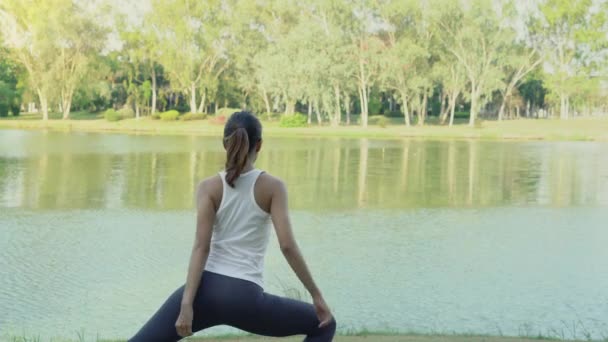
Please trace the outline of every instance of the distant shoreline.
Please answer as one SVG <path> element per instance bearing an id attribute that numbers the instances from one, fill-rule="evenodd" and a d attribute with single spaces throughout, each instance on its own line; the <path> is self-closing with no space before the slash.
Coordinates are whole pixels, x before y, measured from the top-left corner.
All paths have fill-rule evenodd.
<path id="1" fill-rule="evenodd" d="M 264 122 L 264 136 L 275 137 L 323 137 L 346 138 L 375 138 L 400 139 L 409 138 L 432 139 L 463 139 L 536 141 L 540 140 L 557 141 L 608 141 L 608 117 L 600 118 L 582 118 L 566 120 L 532 119 L 525 119 L 505 121 L 486 121 L 476 128 L 465 125 L 457 125 L 452 127 L 433 125 L 405 127 L 405 125 L 392 123 L 384 128 L 372 125 L 367 128 L 352 125 L 335 127 L 310 125 L 310 127 L 288 128 L 279 127 L 277 122 Z M 45 121 L 32 119 L 25 117 L 0 119 L 0 128 L 13 129 L 114 133 L 165 135 L 183 135 L 220 136 L 223 129 L 222 125 L 213 124 L 206 120 L 200 121 L 184 121 L 166 122 L 144 118 L 139 120 L 129 119 L 116 122 L 109 122 L 102 119 L 70 120 L 53 120 Z"/>

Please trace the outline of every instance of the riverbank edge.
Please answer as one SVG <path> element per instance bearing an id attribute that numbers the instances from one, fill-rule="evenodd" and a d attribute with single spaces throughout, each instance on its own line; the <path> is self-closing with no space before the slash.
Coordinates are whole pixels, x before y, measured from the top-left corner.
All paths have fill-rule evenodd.
<path id="1" fill-rule="evenodd" d="M 478 127 L 460 125 L 452 127 L 440 126 L 407 127 L 403 126 L 390 125 L 385 128 L 374 126 L 364 128 L 357 126 L 342 126 L 338 127 L 318 126 L 295 128 L 281 128 L 274 122 L 264 123 L 264 135 L 269 137 L 346 138 L 407 139 L 421 139 L 444 140 L 444 139 L 514 141 L 608 141 L 608 118 L 597 119 L 575 119 L 564 122 L 557 120 L 520 120 L 497 122 L 484 122 Z M 117 122 L 108 122 L 102 119 L 90 120 L 55 120 L 1 119 L 0 124 L 1 129 L 16 129 L 73 132 L 113 133 L 152 135 L 175 135 L 220 136 L 223 131 L 223 126 L 211 124 L 206 121 L 164 122 L 145 119 L 130 119 Z"/>
<path id="2" fill-rule="evenodd" d="M 583 342 L 583 340 L 579 340 L 564 339 L 539 335 L 535 336 L 520 337 L 514 336 L 500 336 L 477 334 L 429 334 L 407 333 L 373 332 L 363 332 L 359 333 L 335 335 L 334 342 L 442 342 L 522 342 L 545 341 Z M 223 342 L 254 342 L 275 341 L 292 342 L 301 341 L 301 337 L 273 338 L 250 335 L 234 334 L 228 334 L 224 335 L 199 337 L 193 337 L 183 340 L 193 342 L 210 342 L 214 341 Z M 12 336 L 0 341 L 13 342 L 27 342 L 32 341 L 41 342 L 46 341 L 38 337 Z M 51 338 L 50 341 L 55 342 L 81 342 L 86 340 L 85 337 L 80 335 L 75 339 L 65 339 Z M 106 339 L 97 337 L 95 342 L 126 342 L 126 339 Z M 602 340 L 584 340 L 585 341 L 594 341 L 603 342 L 608 341 L 608 339 Z"/>

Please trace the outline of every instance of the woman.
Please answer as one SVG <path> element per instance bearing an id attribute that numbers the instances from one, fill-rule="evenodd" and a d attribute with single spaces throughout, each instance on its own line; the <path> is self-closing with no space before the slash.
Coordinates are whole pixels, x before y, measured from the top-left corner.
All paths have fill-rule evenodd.
<path id="1" fill-rule="evenodd" d="M 196 196 L 197 216 L 196 236 L 190 260 L 186 284 L 174 292 L 154 315 L 130 341 L 134 342 L 177 341 L 198 331 L 217 325 L 229 325 L 254 334 L 278 337 L 296 335 L 307 335 L 305 342 L 324 342 L 332 340 L 337 325 L 320 291 L 313 280 L 294 238 L 288 213 L 288 204 L 286 188 L 283 181 L 253 167 L 262 145 L 262 128 L 258 118 L 247 112 L 238 112 L 231 116 L 224 128 L 224 146 L 227 152 L 226 170 L 199 183 Z M 274 226 L 281 250 L 291 267 L 312 297 L 313 305 L 264 293 L 262 286 L 263 263 L 270 232 L 270 220 Z"/>

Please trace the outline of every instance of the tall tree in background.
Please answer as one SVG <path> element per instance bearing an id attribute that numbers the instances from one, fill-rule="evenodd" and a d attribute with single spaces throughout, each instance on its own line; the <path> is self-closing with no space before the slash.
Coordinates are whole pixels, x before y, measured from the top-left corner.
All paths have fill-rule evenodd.
<path id="1" fill-rule="evenodd" d="M 382 7 L 381 14 L 383 21 L 389 25 L 385 35 L 385 40 L 387 47 L 382 56 L 383 71 L 382 75 L 383 85 L 397 93 L 406 126 L 410 126 L 410 101 L 412 97 L 416 96 L 414 91 L 421 82 L 420 80 L 423 76 L 421 72 L 428 58 L 428 50 L 418 39 L 416 27 L 422 15 L 418 1 L 390 1 L 387 5 Z"/>
<path id="2" fill-rule="evenodd" d="M 603 57 L 600 51 L 606 48 L 607 34 L 606 26 L 607 22 L 608 1 L 576 0 L 545 0 L 540 5 L 540 15 L 532 20 L 528 25 L 534 43 L 542 53 L 545 60 L 548 71 L 545 78 L 548 89 L 556 95 L 559 101 L 560 119 L 568 119 L 570 110 L 570 99 L 574 93 L 586 83 L 594 70 L 598 60 L 605 59 L 605 51 Z"/>
<path id="3" fill-rule="evenodd" d="M 465 3 L 439 0 L 434 5 L 438 13 L 435 17 L 436 22 L 442 31 L 438 36 L 444 49 L 453 55 L 464 71 L 468 81 L 469 89 L 467 94 L 471 104 L 469 125 L 473 126 L 483 103 L 493 91 L 499 87 L 498 83 L 501 79 L 501 71 L 498 64 L 502 56 L 506 51 L 509 43 L 513 41 L 514 35 L 511 29 L 503 25 L 499 14 L 491 2 L 480 0 L 475 0 Z"/>
<path id="4" fill-rule="evenodd" d="M 434 75 L 442 87 L 442 91 L 447 99 L 447 104 L 440 116 L 440 123 L 444 124 L 449 117 L 449 126 L 451 127 L 454 122 L 455 110 L 458 99 L 461 95 L 467 84 L 467 80 L 463 70 L 455 59 L 455 57 L 447 53 L 445 53 L 435 66 L 433 70 Z"/>
<path id="5" fill-rule="evenodd" d="M 69 117 L 74 92 L 85 80 L 94 59 L 98 56 L 105 41 L 105 33 L 86 12 L 81 10 L 72 0 L 61 0 L 51 1 L 37 0 L 27 3 L 16 0 L 6 0 L 0 7 L 5 24 L 2 28 L 7 43 L 15 59 L 24 66 L 28 74 L 28 83 L 35 91 L 38 97 L 44 120 L 48 119 L 50 101 L 53 95 L 59 95 L 59 104 L 65 120 Z"/>
<path id="6" fill-rule="evenodd" d="M 198 113 L 200 108 L 205 108 L 206 96 L 203 81 L 218 78 L 228 65 L 226 54 L 228 41 L 224 29 L 229 11 L 224 8 L 225 3 L 220 0 L 199 1 L 191 0 L 153 0 L 153 8 L 145 19 L 146 23 L 152 26 L 155 32 L 156 44 L 160 48 L 159 60 L 166 70 L 171 81 L 172 86 L 189 95 L 190 112 Z M 197 95 L 200 95 L 200 106 L 197 105 Z"/>
<path id="7" fill-rule="evenodd" d="M 357 89 L 360 102 L 361 124 L 364 128 L 368 126 L 369 108 L 369 101 L 371 89 L 380 78 L 381 64 L 381 55 L 386 46 L 376 34 L 383 29 L 383 23 L 378 14 L 378 9 L 379 3 L 372 0 L 363 0 L 355 3 L 350 12 L 352 15 L 351 24 L 346 33 L 350 40 L 350 55 L 354 57 L 354 65 L 356 66 L 352 73 L 357 84 Z"/>
<path id="8" fill-rule="evenodd" d="M 38 97 L 41 112 L 44 120 L 48 120 L 49 107 L 54 83 L 55 64 L 57 56 L 57 50 L 55 44 L 59 37 L 59 32 L 57 28 L 64 19 L 56 8 L 70 5 L 71 1 L 67 0 L 57 4 L 52 4 L 41 0 L 32 5 L 26 4 L 18 0 L 7 0 L 0 4 L 2 20 L 1 30 L 5 39 L 5 44 L 9 47 L 12 57 L 25 67 L 28 77 L 28 83 Z"/>

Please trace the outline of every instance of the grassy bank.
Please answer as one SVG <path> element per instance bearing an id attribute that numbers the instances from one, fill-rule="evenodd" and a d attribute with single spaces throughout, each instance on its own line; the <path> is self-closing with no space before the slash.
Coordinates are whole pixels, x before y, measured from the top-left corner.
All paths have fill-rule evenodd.
<path id="1" fill-rule="evenodd" d="M 477 336 L 473 335 L 396 335 L 370 334 L 362 334 L 364 335 L 342 336 L 338 336 L 334 338 L 334 342 L 530 342 L 543 340 L 544 341 L 559 341 L 582 342 L 578 340 L 566 340 L 541 337 L 532 338 L 524 337 Z M 302 337 L 279 338 L 257 337 L 242 336 L 242 337 L 229 337 L 188 338 L 187 341 L 194 342 L 271 342 L 298 342 L 302 341 Z M 39 338 L 13 337 L 5 341 L 10 342 L 41 342 L 46 341 Z M 52 339 L 51 342 L 83 342 L 85 339 L 78 339 L 74 340 L 66 339 Z M 127 340 L 110 340 L 98 339 L 97 342 L 124 342 Z"/>
<path id="2" fill-rule="evenodd" d="M 348 137 L 395 138 L 467 139 L 506 140 L 557 140 L 580 141 L 608 141 L 608 117 L 604 118 L 582 118 L 567 120 L 516 120 L 499 122 L 495 121 L 485 121 L 473 128 L 463 123 L 452 127 L 433 125 L 406 127 L 397 120 L 392 120 L 385 128 L 373 125 L 367 128 L 352 125 L 339 127 L 317 126 L 294 128 L 280 128 L 277 122 L 264 122 L 266 136 Z M 207 120 L 199 121 L 183 121 L 167 122 L 143 118 L 139 120 L 129 119 L 116 122 L 108 122 L 93 114 L 85 115 L 81 114 L 70 120 L 52 119 L 46 122 L 38 119 L 39 115 L 24 115 L 20 117 L 0 119 L 0 128 L 27 129 L 43 129 L 65 131 L 108 132 L 147 134 L 155 134 L 220 135 L 224 126 L 211 123 Z"/>

